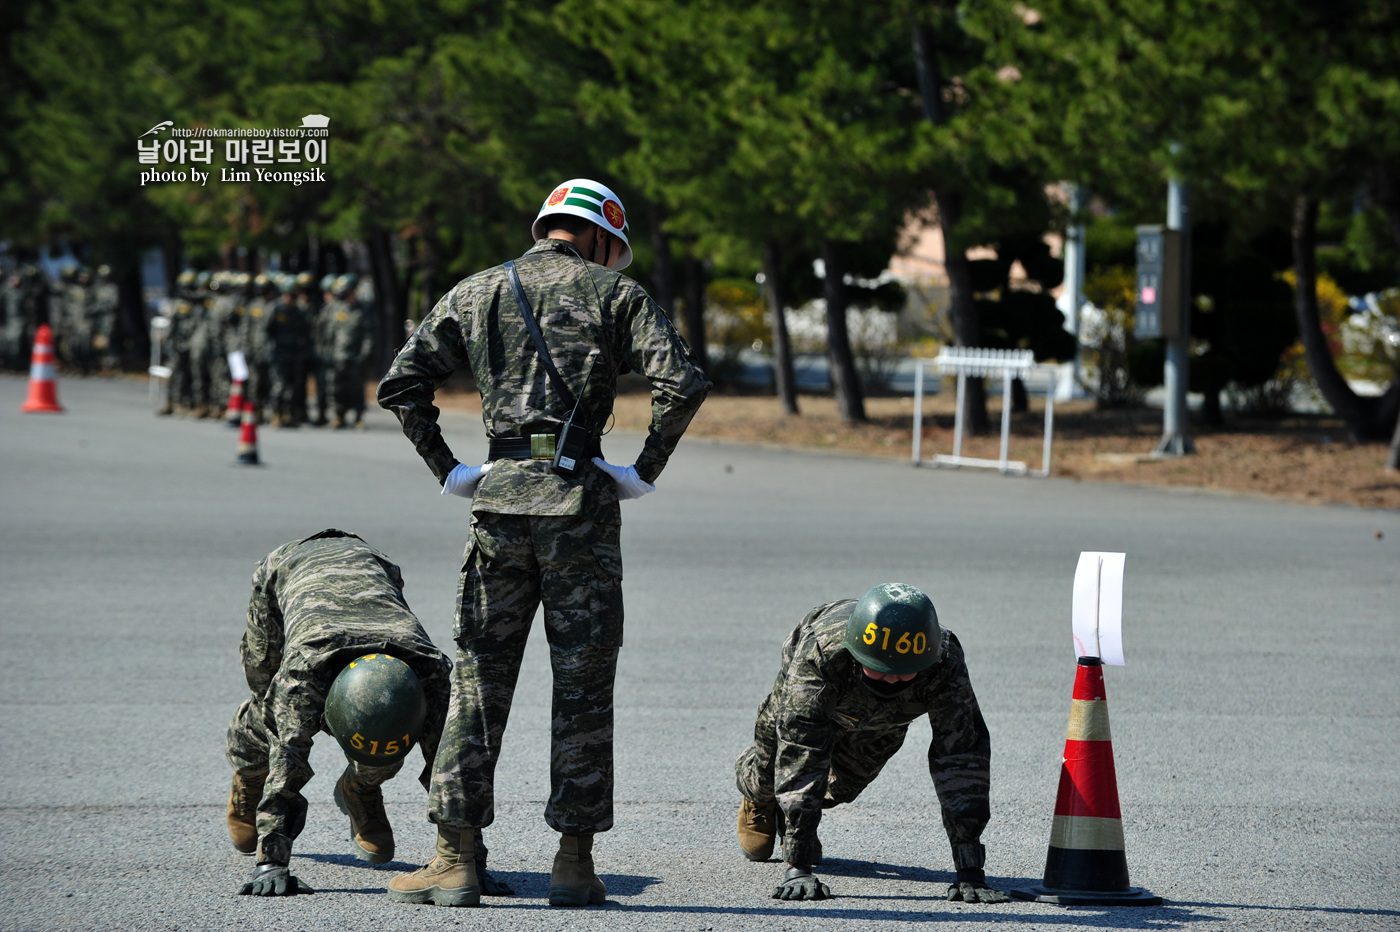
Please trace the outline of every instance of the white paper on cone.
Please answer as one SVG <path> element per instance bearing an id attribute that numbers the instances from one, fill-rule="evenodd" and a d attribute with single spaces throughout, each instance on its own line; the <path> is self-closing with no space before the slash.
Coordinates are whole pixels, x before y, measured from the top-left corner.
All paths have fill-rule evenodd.
<path id="1" fill-rule="evenodd" d="M 1125 665 L 1121 636 L 1123 581 L 1126 555 L 1122 553 L 1098 552 L 1081 552 L 1074 580 L 1072 608 L 1072 625 L 1076 657 L 1099 657 L 1106 665 Z"/>
<path id="2" fill-rule="evenodd" d="M 233 381 L 244 382 L 248 381 L 249 371 L 243 351 L 233 351 L 228 354 L 228 361 L 230 372 L 230 377 Z"/>

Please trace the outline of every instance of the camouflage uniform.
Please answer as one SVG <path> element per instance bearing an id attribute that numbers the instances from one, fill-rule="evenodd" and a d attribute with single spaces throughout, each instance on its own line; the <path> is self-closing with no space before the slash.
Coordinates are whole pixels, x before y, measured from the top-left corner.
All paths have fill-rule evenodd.
<path id="1" fill-rule="evenodd" d="M 330 390 L 333 400 L 337 423 L 343 422 L 347 412 L 354 414 L 356 423 L 360 423 L 365 407 L 364 388 L 365 368 L 371 354 L 372 340 L 369 314 L 359 302 L 337 296 L 328 301 L 323 312 L 325 321 Z"/>
<path id="2" fill-rule="evenodd" d="M 192 408 L 195 402 L 195 378 L 192 366 L 191 347 L 197 329 L 201 326 L 200 319 L 203 307 L 189 292 L 182 292 L 174 302 L 169 315 L 170 325 L 166 345 L 169 354 L 168 363 L 171 373 L 169 381 L 169 398 L 166 408 L 167 412 L 174 410 L 186 411 Z"/>
<path id="3" fill-rule="evenodd" d="M 93 346 L 98 354 L 100 364 L 106 369 L 115 369 L 121 365 L 121 355 L 117 341 L 117 327 L 120 305 L 120 292 L 117 284 L 111 280 L 110 271 L 104 267 L 99 273 L 93 288 L 92 308 Z"/>
<path id="4" fill-rule="evenodd" d="M 271 337 L 271 391 L 272 423 L 276 426 L 295 427 L 307 421 L 307 362 L 311 351 L 312 325 L 306 308 L 299 303 L 295 294 L 287 291 L 270 309 L 274 317 L 268 331 Z"/>
<path id="5" fill-rule="evenodd" d="M 586 460 L 574 475 L 557 474 L 547 460 L 499 459 L 477 487 L 460 583 L 455 638 L 459 647 L 448 724 L 434 770 L 429 816 L 436 823 L 460 829 L 489 825 L 494 817 L 493 776 L 525 642 L 537 606 L 543 601 L 554 679 L 550 796 L 544 817 L 552 829 L 571 836 L 608 830 L 613 822 L 612 698 L 617 654 L 622 641 L 620 510 L 614 480 Z M 581 407 L 581 418 L 596 429 L 610 416 L 619 373 L 635 369 L 647 378 L 653 387 L 653 421 L 635 468 L 644 481 L 654 482 L 711 386 L 678 333 L 640 286 L 625 276 L 584 260 L 569 243 L 546 239 L 519 259 L 519 273 L 557 367 L 577 397 L 592 356 L 599 360 Z M 447 294 L 403 347 L 380 386 L 377 400 L 398 416 L 407 435 L 440 483 L 458 463 L 441 436 L 432 395 L 452 373 L 469 364 L 483 396 L 483 420 L 492 439 L 557 433 L 570 412 L 551 388 L 501 266 L 465 279 Z"/>
<path id="6" fill-rule="evenodd" d="M 248 300 L 242 341 L 249 372 L 249 379 L 244 391 L 244 397 L 252 402 L 260 419 L 271 398 L 271 362 L 272 342 L 271 329 L 274 324 L 279 299 L 268 295 L 266 289 L 261 289 Z"/>
<path id="7" fill-rule="evenodd" d="M 960 643 L 950 631 L 944 630 L 940 661 L 916 675 L 907 688 L 885 698 L 863 685 L 861 666 L 842 646 L 846 623 L 857 601 L 846 600 L 826 604 L 811 610 L 783 644 L 781 669 L 771 692 L 760 705 L 752 746 L 736 760 L 736 783 L 742 795 L 763 807 L 777 801 L 785 823 L 784 854 L 789 863 L 810 865 L 817 850 L 817 832 L 822 810 L 855 800 L 902 745 L 910 722 L 927 713 L 933 732 L 928 763 L 957 869 L 982 868 L 985 854 L 979 839 L 990 817 L 989 798 L 990 737 L 973 692 Z"/>
<path id="8" fill-rule="evenodd" d="M 425 766 L 419 780 L 427 787 L 431 764 L 438 747 L 450 689 L 450 661 L 433 644 L 404 600 L 400 568 L 352 534 L 332 529 L 280 547 L 265 558 L 254 573 L 246 628 L 241 645 L 242 662 L 252 694 L 236 711 L 227 735 L 227 758 L 244 778 L 267 777 L 257 816 L 258 862 L 288 863 L 292 844 L 304 826 L 307 802 L 299 791 L 313 775 L 308 756 L 316 732 L 326 730 L 322 718 L 326 694 L 335 678 L 350 661 L 366 653 L 383 652 L 400 658 L 414 670 L 424 687 L 428 711 L 420 741 Z M 360 782 L 377 786 L 399 771 L 407 757 L 383 768 L 354 764 Z"/>

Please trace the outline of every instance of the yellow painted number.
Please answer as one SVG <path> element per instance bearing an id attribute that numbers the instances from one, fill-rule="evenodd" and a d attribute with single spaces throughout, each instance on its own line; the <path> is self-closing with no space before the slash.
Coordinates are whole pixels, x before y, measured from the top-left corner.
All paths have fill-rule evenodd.
<path id="1" fill-rule="evenodd" d="M 867 644 L 873 644 L 876 639 L 876 635 L 877 627 L 875 623 L 871 621 L 866 628 L 862 640 Z"/>
<path id="2" fill-rule="evenodd" d="M 363 737 L 358 732 L 351 737 L 350 742 L 352 746 L 357 749 L 363 749 L 365 743 Z"/>
<path id="3" fill-rule="evenodd" d="M 884 638 L 881 645 L 881 650 L 888 650 L 890 634 L 891 634 L 891 630 L 887 628 L 881 628 L 884 632 Z"/>
<path id="4" fill-rule="evenodd" d="M 378 741 L 371 741 L 370 744 L 371 745 L 370 752 L 372 756 L 378 754 Z"/>
<path id="5" fill-rule="evenodd" d="M 386 743 L 385 750 L 385 755 L 392 755 L 397 754 L 399 749 L 397 741 L 391 741 Z"/>
<path id="6" fill-rule="evenodd" d="M 908 633 L 904 632 L 896 644 L 896 651 L 901 654 L 909 653 L 912 643 Z"/>
<path id="7" fill-rule="evenodd" d="M 920 632 L 915 635 L 913 642 L 913 649 L 915 654 L 922 654 L 927 649 L 927 639 L 924 633 Z"/>

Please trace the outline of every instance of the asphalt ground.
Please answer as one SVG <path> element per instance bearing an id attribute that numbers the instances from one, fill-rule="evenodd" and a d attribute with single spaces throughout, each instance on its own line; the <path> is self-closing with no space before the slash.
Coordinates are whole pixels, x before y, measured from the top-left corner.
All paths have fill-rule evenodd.
<path id="1" fill-rule="evenodd" d="M 403 566 L 409 601 L 436 642 L 447 650 L 469 504 L 443 496 L 389 414 L 371 410 L 367 431 L 260 430 L 262 467 L 234 466 L 237 432 L 219 423 L 154 417 L 141 381 L 63 379 L 64 415 L 20 415 L 26 380 L 0 377 L 0 929 L 620 929 L 1153 928 L 1395 929 L 1400 926 L 1400 637 L 1400 514 L 1339 507 L 1303 507 L 1221 494 L 915 469 L 901 462 L 684 440 L 654 495 L 623 505 L 627 630 L 617 689 L 617 826 L 597 840 L 596 864 L 610 891 L 606 907 L 560 911 L 545 903 L 555 836 L 541 818 L 548 782 L 549 673 L 541 630 L 528 649 L 498 776 L 498 819 L 487 831 L 492 869 L 519 892 L 475 910 L 395 905 L 383 893 L 390 877 L 428 860 L 433 839 L 414 765 L 385 787 L 399 854 L 380 869 L 355 860 L 330 790 L 344 762 L 329 738 L 316 743 L 308 822 L 293 861 L 315 896 L 267 900 L 232 895 L 253 865 L 231 851 L 222 818 L 231 774 L 222 752 L 227 721 L 246 692 L 237 653 L 252 568 L 274 546 L 332 526 L 356 531 Z M 858 802 L 829 812 L 821 826 L 832 901 L 782 904 L 767 897 L 782 867 L 744 861 L 735 843 L 732 761 L 748 742 L 756 707 L 776 674 L 781 640 L 810 606 L 896 579 L 924 588 L 962 641 L 994 746 L 992 820 L 985 834 L 989 875 L 1002 888 L 1038 882 L 1043 869 L 1075 667 L 1068 608 L 1077 554 L 1086 548 L 1128 553 L 1123 627 L 1128 666 L 1105 671 L 1132 881 L 1167 899 L 1162 908 L 1071 908 L 1020 902 L 991 907 L 944 902 L 952 862 L 926 767 L 927 724 L 915 723 L 904 748 Z M 458 456 L 474 462 L 486 447 L 479 421 L 450 413 L 443 422 Z M 630 463 L 642 438 L 613 434 L 603 444 L 612 462 Z"/>

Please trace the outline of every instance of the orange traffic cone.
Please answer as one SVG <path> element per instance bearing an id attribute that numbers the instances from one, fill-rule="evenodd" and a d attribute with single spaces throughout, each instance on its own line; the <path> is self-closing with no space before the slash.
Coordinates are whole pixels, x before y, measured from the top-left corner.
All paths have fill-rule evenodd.
<path id="1" fill-rule="evenodd" d="M 239 427 L 241 423 L 241 415 L 243 403 L 243 396 L 244 382 L 235 380 L 231 384 L 230 396 L 226 411 L 225 418 L 230 427 Z"/>
<path id="2" fill-rule="evenodd" d="M 36 333 L 32 354 L 28 397 L 21 409 L 23 413 L 60 413 L 65 411 L 56 398 L 56 364 L 52 331 L 49 325 L 45 324 L 39 327 Z"/>
<path id="3" fill-rule="evenodd" d="M 1070 718 L 1043 881 L 1041 885 L 1010 891 L 1017 898 L 1064 905 L 1115 905 L 1160 906 L 1164 900 L 1139 888 L 1130 887 L 1101 661 L 1098 657 L 1079 657 Z"/>
<path id="4" fill-rule="evenodd" d="M 257 447 L 256 424 L 256 415 L 254 406 L 251 400 L 244 399 L 242 403 L 241 430 L 237 462 L 244 465 L 259 465 L 259 460 Z"/>

